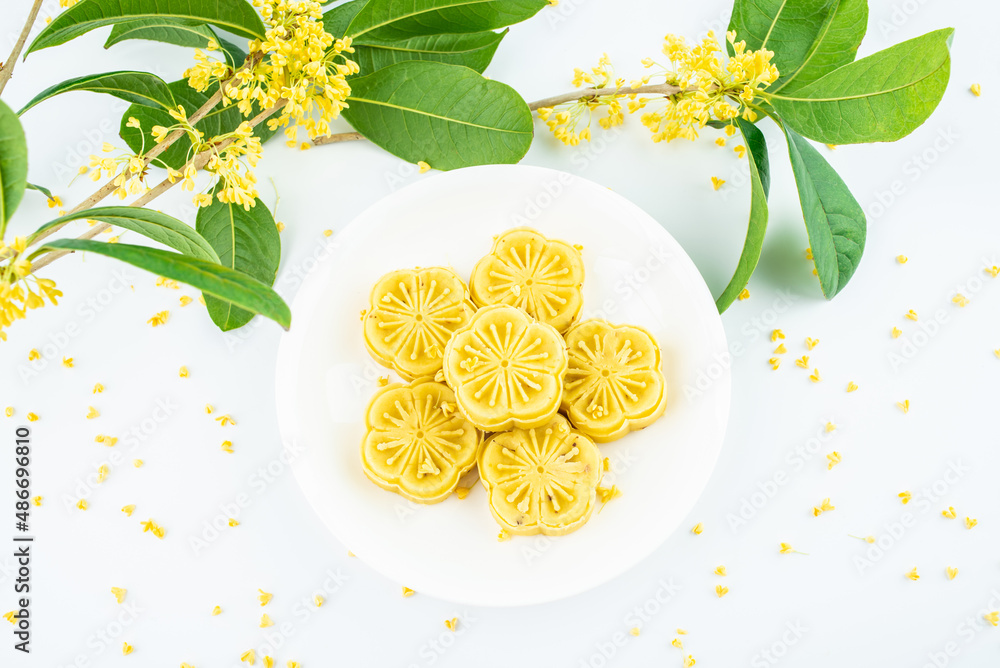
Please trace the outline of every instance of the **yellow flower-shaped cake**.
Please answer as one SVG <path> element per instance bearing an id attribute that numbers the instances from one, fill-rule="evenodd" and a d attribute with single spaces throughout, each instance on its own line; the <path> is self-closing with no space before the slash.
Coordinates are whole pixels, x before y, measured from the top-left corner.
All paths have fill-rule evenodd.
<path id="1" fill-rule="evenodd" d="M 381 389 L 370 402 L 366 417 L 367 433 L 362 443 L 361 455 L 364 472 L 377 485 L 419 503 L 436 503 L 448 497 L 458 484 L 460 477 L 474 466 L 483 435 L 456 410 L 454 393 L 446 385 L 427 379 L 420 379 L 409 385 L 394 384 Z"/>
<path id="2" fill-rule="evenodd" d="M 532 429 L 516 429 L 491 436 L 482 449 L 479 458 L 480 477 L 488 492 L 491 511 L 498 522 L 508 533 L 523 535 L 563 535 L 576 530 L 588 520 L 596 503 L 596 489 L 601 477 L 601 457 L 597 446 L 586 436 L 574 430 L 562 415 L 557 415 L 548 424 Z"/>
<path id="3" fill-rule="evenodd" d="M 472 423 L 484 431 L 502 431 L 513 427 L 530 428 L 546 424 L 557 413 L 563 391 L 562 377 L 567 367 L 567 356 L 563 338 L 552 326 L 535 321 L 521 310 L 505 305 L 494 305 L 478 310 L 466 327 L 457 331 L 445 349 L 444 374 L 446 381 L 455 391 L 459 408 Z"/>
<path id="4" fill-rule="evenodd" d="M 370 307 L 364 317 L 364 337 L 367 348 L 376 360 L 410 380 L 425 376 L 432 376 L 441 368 L 443 351 L 453 332 L 467 324 L 475 310 L 463 280 L 451 270 L 440 267 L 392 271 L 382 277 L 373 287 L 370 298 Z"/>
<path id="5" fill-rule="evenodd" d="M 474 268 L 470 283 L 471 297 L 479 307 L 501 303 L 522 309 L 539 321 L 549 324 L 564 333 L 577 319 L 583 304 L 582 285 L 584 278 L 584 264 L 580 252 L 565 242 L 548 239 L 536 231 L 526 228 L 517 228 L 498 236 L 490 254 L 481 259 Z"/>
<path id="6" fill-rule="evenodd" d="M 666 387 L 661 368 L 660 349 L 651 335 L 641 327 L 612 325 L 602 320 L 588 320 L 577 325 L 565 334 L 570 367 L 565 376 L 562 409 L 576 428 L 598 442 L 607 442 L 649 425 L 662 415 L 666 407 Z"/>

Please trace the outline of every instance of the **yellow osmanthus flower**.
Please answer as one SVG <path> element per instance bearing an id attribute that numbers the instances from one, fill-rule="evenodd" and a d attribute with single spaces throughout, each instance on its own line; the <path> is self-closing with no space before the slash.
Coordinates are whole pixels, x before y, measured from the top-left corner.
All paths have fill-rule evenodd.
<path id="1" fill-rule="evenodd" d="M 909 412 L 910 406 L 910 401 L 907 399 L 896 403 L 897 407 L 905 414 Z"/>
<path id="2" fill-rule="evenodd" d="M 830 498 L 826 498 L 822 500 L 821 505 L 813 507 L 813 514 L 817 517 L 824 512 L 828 512 L 834 510 L 835 506 L 831 502 Z"/>
<path id="3" fill-rule="evenodd" d="M 597 495 L 602 504 L 605 504 L 611 500 L 618 497 L 622 494 L 620 490 L 616 485 L 613 485 L 609 488 L 598 486 L 596 489 Z"/>
<path id="4" fill-rule="evenodd" d="M 912 321 L 917 321 L 918 319 L 918 315 L 915 310 L 911 309 L 910 308 L 905 315 L 906 318 Z"/>
<path id="5" fill-rule="evenodd" d="M 693 656 L 689 654 L 684 660 L 683 663 L 684 668 L 691 668 L 696 665 L 696 661 Z"/>
<path id="6" fill-rule="evenodd" d="M 259 624 L 259 628 L 266 628 L 272 626 L 273 622 L 269 616 L 265 612 L 261 617 Z"/>
<path id="7" fill-rule="evenodd" d="M 991 611 L 991 612 L 984 614 L 983 618 L 993 626 L 996 627 L 1000 624 L 1000 611 Z"/>
<path id="8" fill-rule="evenodd" d="M 897 338 L 902 334 L 902 330 L 901 330 L 897 327 L 894 326 L 891 331 L 891 334 L 893 338 Z"/>
<path id="9" fill-rule="evenodd" d="M 112 447 L 117 443 L 118 439 L 115 437 L 100 434 L 95 437 L 95 442 L 104 444 L 105 446 Z"/>
<path id="10" fill-rule="evenodd" d="M 32 503 L 36 506 L 41 506 L 43 502 L 43 497 L 41 496 L 36 496 L 32 498 Z"/>
<path id="11" fill-rule="evenodd" d="M 246 663 L 253 666 L 256 660 L 256 655 L 255 650 L 251 649 L 243 653 L 240 657 L 240 661 Z"/>
<path id="12" fill-rule="evenodd" d="M 233 449 L 232 442 L 228 440 L 222 442 L 221 446 L 220 446 L 223 451 L 229 453 L 234 453 Z"/>
<path id="13" fill-rule="evenodd" d="M 144 462 L 140 459 L 134 459 L 133 461 L 133 465 L 135 468 L 139 468 L 143 466 Z"/>
<path id="14" fill-rule="evenodd" d="M 132 504 L 121 507 L 121 511 L 130 517 L 134 511 L 136 506 Z"/>
<path id="15" fill-rule="evenodd" d="M 852 381 L 848 383 L 846 390 L 848 393 L 856 391 L 859 387 L 857 384 Z"/>
<path id="16" fill-rule="evenodd" d="M 211 611 L 212 616 L 216 616 L 220 614 L 221 614 L 222 610 L 220 606 L 217 605 L 213 607 L 212 612 Z"/>
<path id="17" fill-rule="evenodd" d="M 780 366 L 781 361 L 778 357 L 773 357 L 768 360 L 771 365 L 772 370 L 777 370 Z"/>
<path id="18" fill-rule="evenodd" d="M 822 378 L 818 369 L 813 368 L 813 373 L 809 377 L 810 381 L 817 383 L 822 381 Z"/>
<path id="19" fill-rule="evenodd" d="M 835 431 L 837 427 L 834 423 L 830 422 L 827 422 L 825 426 L 825 430 L 827 433 Z"/>
<path id="20" fill-rule="evenodd" d="M 127 590 L 123 588 L 113 587 L 111 589 L 111 593 L 115 596 L 116 600 L 119 604 L 123 603 L 125 599 L 127 594 Z"/>
<path id="21" fill-rule="evenodd" d="M 969 304 L 970 300 L 966 297 L 960 293 L 958 293 L 952 298 L 952 302 L 958 306 L 963 308 Z"/>
<path id="22" fill-rule="evenodd" d="M 814 259 L 813 252 L 812 254 L 811 246 L 804 251 L 804 255 L 806 259 Z"/>
<path id="23" fill-rule="evenodd" d="M 782 554 L 800 554 L 804 555 L 807 553 L 803 553 L 796 550 L 788 543 L 783 542 L 779 544 L 779 552 Z"/>
<path id="24" fill-rule="evenodd" d="M 726 182 L 725 180 L 714 176 L 711 177 L 711 182 L 714 190 L 718 191 Z"/>
<path id="25" fill-rule="evenodd" d="M 273 668 L 274 664 L 274 659 L 266 654 L 262 659 L 262 665 L 266 668 Z"/>
<path id="26" fill-rule="evenodd" d="M 696 535 L 700 535 L 704 532 L 704 527 L 703 523 L 699 522 L 691 530 L 691 532 Z"/>
<path id="27" fill-rule="evenodd" d="M 954 567 L 946 567 L 946 573 L 949 580 L 954 580 L 957 575 L 958 575 L 959 569 Z"/>
<path id="28" fill-rule="evenodd" d="M 95 394 L 102 393 L 104 390 L 104 386 L 100 383 L 96 383 L 93 389 L 93 394 Z"/>
<path id="29" fill-rule="evenodd" d="M 809 367 L 809 356 L 803 356 L 795 361 L 796 366 L 806 369 Z"/>
<path id="30" fill-rule="evenodd" d="M 182 307 L 186 306 L 192 302 L 192 298 L 186 295 L 184 295 L 179 298 L 179 302 Z"/>
<path id="31" fill-rule="evenodd" d="M 157 538 L 162 539 L 165 534 L 165 530 L 153 520 L 149 519 L 140 523 L 143 529 L 143 532 L 152 532 Z"/>
<path id="32" fill-rule="evenodd" d="M 30 413 L 27 413 L 26 417 L 28 421 L 33 422 L 37 421 L 40 419 L 38 415 L 33 412 L 28 412 Z"/>
<path id="33" fill-rule="evenodd" d="M 259 594 L 258 594 L 257 598 L 261 607 L 265 606 L 273 599 L 273 594 L 266 592 L 265 593 L 262 589 L 258 589 Z"/>
<path id="34" fill-rule="evenodd" d="M 747 150 L 745 145 L 739 145 L 734 148 L 734 152 L 735 152 L 738 158 L 742 159 L 746 154 L 746 150 Z"/>
<path id="35" fill-rule="evenodd" d="M 1000 266 L 993 266 L 984 268 L 984 271 L 992 277 L 997 278 L 1000 274 Z"/>
<path id="36" fill-rule="evenodd" d="M 502 529 L 497 533 L 497 542 L 506 542 L 511 540 L 511 536 L 506 530 Z"/>
<path id="37" fill-rule="evenodd" d="M 448 630 L 453 632 L 457 629 L 459 621 L 457 617 L 445 620 L 445 625 Z"/>
<path id="38" fill-rule="evenodd" d="M 715 568 L 713 572 L 717 575 L 722 576 L 727 576 L 727 570 L 725 566 L 724 565 L 720 565 Z"/>
<path id="39" fill-rule="evenodd" d="M 101 415 L 99 412 L 94 406 L 88 406 L 88 412 L 86 416 L 87 419 L 93 419 Z"/>
<path id="40" fill-rule="evenodd" d="M 430 171 L 431 167 L 428 162 L 422 161 L 418 161 L 417 165 L 420 173 L 422 174 Z"/>
<path id="41" fill-rule="evenodd" d="M 220 423 L 220 426 L 236 425 L 236 421 L 231 418 L 228 414 L 225 414 L 215 418 L 216 421 Z"/>
<path id="42" fill-rule="evenodd" d="M 729 591 L 728 587 L 726 587 L 720 584 L 721 585 L 716 585 L 715 590 L 718 598 L 721 598 L 726 595 Z"/>
<path id="43" fill-rule="evenodd" d="M 77 502 L 76 507 L 81 510 L 87 510 L 88 506 L 88 502 L 84 499 L 81 499 Z"/>
<path id="44" fill-rule="evenodd" d="M 297 662 L 292 660 L 288 660 L 286 663 L 286 668 L 300 668 L 300 664 Z"/>
<path id="45" fill-rule="evenodd" d="M 966 528 L 971 530 L 973 528 L 978 525 L 978 520 L 967 516 L 965 519 L 965 524 Z"/>
<path id="46" fill-rule="evenodd" d="M 912 500 L 912 495 L 910 491 L 903 491 L 897 495 L 900 499 L 902 504 L 907 504 Z"/>
<path id="47" fill-rule="evenodd" d="M 942 511 L 942 516 L 949 519 L 956 519 L 956 512 L 954 507 L 950 506 L 947 509 Z"/>
<path id="48" fill-rule="evenodd" d="M 98 484 L 103 482 L 106 478 L 109 472 L 109 467 L 106 465 L 101 465 L 97 471 L 96 481 Z"/>
<path id="49" fill-rule="evenodd" d="M 839 452 L 834 451 L 826 455 L 826 457 L 828 460 L 827 468 L 830 470 L 842 461 L 842 457 Z"/>
<path id="50" fill-rule="evenodd" d="M 324 597 L 316 593 L 313 600 L 314 604 L 317 608 L 322 607 L 325 601 Z"/>
<path id="51" fill-rule="evenodd" d="M 906 577 L 911 580 L 916 581 L 920 579 L 920 575 L 918 573 L 918 569 L 915 567 L 906 573 Z"/>
<path id="52" fill-rule="evenodd" d="M 637 637 L 640 635 L 641 631 L 639 627 L 632 627 L 629 632 L 631 636 Z"/>
<path id="53" fill-rule="evenodd" d="M 818 339 L 814 339 L 810 337 L 808 337 L 804 340 L 808 350 L 812 350 L 818 345 L 820 341 Z"/>
<path id="54" fill-rule="evenodd" d="M 210 414 L 214 412 L 214 407 L 210 404 L 206 404 L 204 409 L 206 414 Z"/>
<path id="55" fill-rule="evenodd" d="M 981 88 L 981 84 L 975 83 L 970 86 L 970 91 L 975 97 L 980 97 L 982 92 Z"/>
<path id="56" fill-rule="evenodd" d="M 155 314 L 155 315 L 146 322 L 153 327 L 157 327 L 166 323 L 169 317 L 169 311 L 164 310 Z"/>
<path id="57" fill-rule="evenodd" d="M 6 417 L 12 417 L 14 414 L 14 408 L 11 406 L 9 406 L 5 408 L 4 413 Z"/>
<path id="58" fill-rule="evenodd" d="M 122 649 L 122 654 L 127 656 L 133 652 L 133 646 L 126 642 L 123 642 Z"/>
<path id="59" fill-rule="evenodd" d="M 230 518 L 228 521 L 228 526 L 233 527 L 239 526 L 239 521 L 234 518 Z"/>
<path id="60" fill-rule="evenodd" d="M 776 354 L 783 354 L 787 353 L 787 349 L 784 343 L 781 343 L 775 348 L 773 352 Z"/>
<path id="61" fill-rule="evenodd" d="M 780 339 L 785 339 L 785 335 L 781 329 L 773 329 L 771 335 L 771 342 L 775 342 Z"/>
<path id="62" fill-rule="evenodd" d="M 37 349 L 32 349 L 28 355 L 28 361 L 33 361 L 41 358 L 41 355 Z"/>
<path id="63" fill-rule="evenodd" d="M 749 291 L 746 287 L 739 293 L 738 298 L 738 300 L 743 301 L 748 299 L 750 295 Z"/>
<path id="64" fill-rule="evenodd" d="M 73 368 L 74 364 L 74 358 L 70 357 L 63 357 L 62 361 L 62 365 L 65 367 L 69 368 Z"/>
<path id="65" fill-rule="evenodd" d="M 671 640 L 671 645 L 679 649 L 683 649 L 683 645 L 682 641 L 678 638 L 675 638 Z"/>
<path id="66" fill-rule="evenodd" d="M 409 597 L 413 596 L 416 592 L 412 589 L 408 587 L 403 586 L 402 589 L 402 596 L 405 597 Z"/>
<path id="67" fill-rule="evenodd" d="M 190 377 L 189 376 L 189 372 L 187 367 L 185 366 L 181 366 L 178 373 L 179 377 L 184 378 Z"/>

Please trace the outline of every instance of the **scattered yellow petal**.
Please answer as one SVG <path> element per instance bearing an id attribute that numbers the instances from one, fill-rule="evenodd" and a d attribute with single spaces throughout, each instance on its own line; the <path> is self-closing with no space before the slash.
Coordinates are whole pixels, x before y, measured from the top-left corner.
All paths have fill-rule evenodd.
<path id="1" fill-rule="evenodd" d="M 377 382 L 379 387 L 384 387 L 388 385 L 389 381 L 389 377 L 387 374 L 386 376 L 382 376 L 378 377 Z"/>
<path id="2" fill-rule="evenodd" d="M 967 516 L 965 519 L 965 524 L 966 528 L 971 530 L 973 528 L 978 524 L 978 520 L 971 518 Z"/>
<path id="3" fill-rule="evenodd" d="M 811 250 L 811 247 L 805 250 L 805 255 L 806 259 L 814 259 L 814 257 Z"/>
<path id="4" fill-rule="evenodd" d="M 704 527 L 703 523 L 699 522 L 691 530 L 691 532 L 696 535 L 700 535 L 704 532 Z"/>
<path id="5" fill-rule="evenodd" d="M 785 354 L 787 351 L 785 344 L 781 343 L 773 350 L 774 354 Z"/>
<path id="6" fill-rule="evenodd" d="M 233 527 L 235 527 L 239 525 L 239 521 L 234 518 L 229 518 L 228 522 L 228 526 Z"/>
<path id="7" fill-rule="evenodd" d="M 272 657 L 265 655 L 262 660 L 262 665 L 263 663 L 264 668 L 273 668 L 274 664 L 274 661 Z"/>
<path id="8" fill-rule="evenodd" d="M 255 650 L 251 649 L 243 653 L 240 657 L 240 661 L 248 663 L 250 665 L 254 665 L 256 658 Z"/>
<path id="9" fill-rule="evenodd" d="M 785 339 L 785 335 L 781 329 L 774 329 L 771 334 L 771 342 L 774 342 L 780 339 Z"/>
<path id="10" fill-rule="evenodd" d="M 981 84 L 975 83 L 970 86 L 970 91 L 974 96 L 979 97 L 981 96 Z"/>
<path id="11" fill-rule="evenodd" d="M 948 509 L 942 511 L 942 516 L 949 519 L 956 519 L 956 512 L 954 507 L 949 506 Z"/>
<path id="12" fill-rule="evenodd" d="M 747 300 L 749 298 L 750 294 L 747 288 L 745 288 L 739 293 L 738 298 L 738 300 L 743 301 L 743 300 Z"/>
<path id="13" fill-rule="evenodd" d="M 184 295 L 179 298 L 179 302 L 181 307 L 187 306 L 189 304 L 193 301 L 191 297 L 186 295 Z"/>
<path id="14" fill-rule="evenodd" d="M 511 535 L 507 532 L 505 530 L 501 529 L 498 534 L 496 540 L 499 542 L 505 542 L 511 540 Z"/>
<path id="15" fill-rule="evenodd" d="M 830 470 L 842 461 L 842 457 L 839 452 L 834 451 L 826 455 L 828 460 L 828 464 L 827 468 Z"/>
<path id="16" fill-rule="evenodd" d="M 101 483 L 105 480 L 109 472 L 109 469 L 107 465 L 101 465 L 97 471 L 96 482 Z"/>
<path id="17" fill-rule="evenodd" d="M 122 506 L 121 511 L 130 517 L 134 511 L 136 506 L 133 504 Z"/>
<path id="18" fill-rule="evenodd" d="M 126 597 L 127 590 L 123 588 L 113 587 L 111 589 L 111 593 L 115 596 L 116 600 L 119 604 L 123 603 Z"/>
<path id="19" fill-rule="evenodd" d="M 447 629 L 453 632 L 456 631 L 459 621 L 457 617 L 445 620 L 445 625 Z"/>
<path id="20" fill-rule="evenodd" d="M 637 636 L 636 637 L 640 635 L 640 628 L 638 627 L 634 627 L 630 629 L 630 635 L 635 636 Z"/>
<path id="21" fill-rule="evenodd" d="M 893 338 L 897 338 L 902 334 L 902 330 L 901 330 L 897 327 L 894 326 L 891 331 L 891 334 Z"/>
<path id="22" fill-rule="evenodd" d="M 825 144 L 825 145 L 829 150 L 833 151 L 837 149 L 837 145 L 833 144 Z"/>
<path id="23" fill-rule="evenodd" d="M 222 610 L 220 606 L 216 605 L 213 609 L 211 613 L 214 616 L 221 614 Z"/>
<path id="24" fill-rule="evenodd" d="M 717 145 L 723 148 L 726 144 L 726 138 L 724 137 L 719 137 L 715 139 L 716 146 Z"/>
<path id="25" fill-rule="evenodd" d="M 136 468 L 140 468 L 144 465 L 144 461 L 141 459 L 134 459 L 133 462 L 133 466 Z"/>
<path id="26" fill-rule="evenodd" d="M 153 327 L 157 327 L 166 323 L 169 317 L 169 311 L 165 310 L 155 314 L 155 315 L 146 322 Z"/>
<path id="27" fill-rule="evenodd" d="M 292 660 L 288 660 L 286 663 L 286 668 L 300 668 L 300 664 L 297 662 Z"/>
<path id="28" fill-rule="evenodd" d="M 229 453 L 233 453 L 233 449 L 232 442 L 228 440 L 224 440 L 220 446 L 223 451 Z"/>
<path id="29" fill-rule="evenodd" d="M 28 361 L 32 361 L 42 358 L 39 352 L 36 348 L 29 351 L 28 357 Z"/>
<path id="30" fill-rule="evenodd" d="M 1000 622 L 1000 611 L 993 611 L 983 615 L 984 619 L 989 622 L 992 626 L 996 627 Z"/>
<path id="31" fill-rule="evenodd" d="M 946 569 L 946 573 L 949 580 L 954 580 L 957 575 L 959 571 L 958 568 L 948 566 Z"/>
<path id="32" fill-rule="evenodd" d="M 825 430 L 827 433 L 835 431 L 837 427 L 834 423 L 830 422 L 827 422 L 825 426 Z"/>
<path id="33" fill-rule="evenodd" d="M 189 376 L 189 372 L 187 367 L 185 366 L 181 366 L 179 370 L 179 377 L 184 378 L 190 377 Z"/>
<path id="34" fill-rule="evenodd" d="M 802 553 L 796 550 L 788 543 L 780 543 L 780 547 L 779 552 L 782 554 L 789 554 L 793 553 L 805 555 L 807 553 Z"/>
<path id="35" fill-rule="evenodd" d="M 715 590 L 717 597 L 721 598 L 726 595 L 729 591 L 728 587 L 726 587 L 720 584 L 721 585 L 716 585 Z"/>
<path id="36" fill-rule="evenodd" d="M 677 628 L 676 631 L 679 635 L 686 635 L 687 633 L 687 631 L 686 630 L 681 628 Z"/>
<path id="37" fill-rule="evenodd" d="M 259 602 L 262 607 L 267 605 L 273 598 L 273 594 L 265 592 L 261 589 L 258 589 L 259 594 L 257 598 Z"/>
<path id="38" fill-rule="evenodd" d="M 621 496 L 621 492 L 616 485 L 613 485 L 609 488 L 598 486 L 596 490 L 598 497 L 602 503 L 606 503 L 615 498 Z"/>
<path id="39" fill-rule="evenodd" d="M 770 363 L 772 370 L 777 370 L 780 366 L 781 361 L 778 357 L 773 357 L 768 360 L 769 364 Z"/>
<path id="40" fill-rule="evenodd" d="M 689 655 L 684 659 L 683 664 L 684 668 L 691 668 L 696 665 L 696 661 L 692 655 Z"/>
<path id="41" fill-rule="evenodd" d="M 711 178 L 711 182 L 714 190 L 718 191 L 726 182 L 725 180 L 712 176 Z"/>
<path id="42" fill-rule="evenodd" d="M 416 591 L 412 589 L 404 586 L 402 588 L 402 596 L 405 597 L 410 597 L 414 595 Z"/>
<path id="43" fill-rule="evenodd" d="M 727 576 L 727 571 L 725 566 L 724 565 L 720 565 L 715 568 L 714 572 L 716 575 L 723 576 Z"/>
<path id="44" fill-rule="evenodd" d="M 88 506 L 88 504 L 86 500 L 85 499 L 81 499 L 77 502 L 76 507 L 81 510 L 87 510 Z"/>
<path id="45" fill-rule="evenodd" d="M 801 368 L 807 369 L 809 365 L 809 356 L 803 356 L 795 361 L 795 365 Z"/>
<path id="46" fill-rule="evenodd" d="M 206 404 L 204 409 L 206 414 L 212 414 L 214 411 L 214 407 L 210 404 Z"/>
<path id="47" fill-rule="evenodd" d="M 817 517 L 824 512 L 833 511 L 836 507 L 832 505 L 830 498 L 824 498 L 820 505 L 813 508 L 813 514 Z"/>
<path id="48" fill-rule="evenodd" d="M 109 447 L 113 447 L 118 441 L 117 437 L 113 437 L 101 434 L 99 434 L 94 438 L 95 442 L 101 443 Z"/>
<path id="49" fill-rule="evenodd" d="M 93 406 L 88 406 L 88 412 L 86 416 L 87 419 L 94 419 L 100 415 L 99 411 Z"/>
<path id="50" fill-rule="evenodd" d="M 36 506 L 41 506 L 43 502 L 43 497 L 41 496 L 36 496 L 32 498 L 32 503 Z"/>
<path id="51" fill-rule="evenodd" d="M 314 599 L 313 600 L 314 604 L 317 608 L 322 606 L 324 604 L 325 600 L 323 596 L 316 594 L 318 595 L 314 595 Z"/>
<path id="52" fill-rule="evenodd" d="M 104 390 L 104 386 L 100 383 L 96 383 L 93 389 L 93 394 L 95 394 L 102 393 Z"/>
<path id="53" fill-rule="evenodd" d="M 818 370 L 814 368 L 812 373 L 809 377 L 810 380 L 815 383 L 821 382 L 822 378 Z"/>
<path id="54" fill-rule="evenodd" d="M 456 496 L 461 500 L 467 497 L 471 490 L 469 487 L 459 486 L 455 489 Z"/>
<path id="55" fill-rule="evenodd" d="M 952 302 L 958 306 L 963 308 L 969 304 L 970 300 L 966 297 L 960 293 L 958 293 L 952 298 Z"/>
<path id="56" fill-rule="evenodd" d="M 920 579 L 916 566 L 914 568 L 906 573 L 906 577 L 914 581 L 916 581 Z"/>
<path id="57" fill-rule="evenodd" d="M 6 407 L 4 412 L 7 418 L 8 417 L 12 417 L 14 414 L 14 408 L 11 406 L 7 406 L 9 407 Z"/>
<path id="58" fill-rule="evenodd" d="M 232 425 L 236 425 L 236 422 L 227 414 L 223 415 L 215 418 L 216 421 L 220 423 L 220 426 Z"/>
<path id="59" fill-rule="evenodd" d="M 850 393 L 856 391 L 859 387 L 857 384 L 852 381 L 848 383 L 846 391 Z"/>
<path id="60" fill-rule="evenodd" d="M 898 264 L 904 264 L 908 261 L 908 257 L 904 255 L 901 254 L 896 257 L 896 260 Z"/>
<path id="61" fill-rule="evenodd" d="M 122 654 L 124 655 L 128 655 L 132 653 L 133 649 L 133 647 L 126 642 L 123 642 L 122 650 Z"/>
<path id="62" fill-rule="evenodd" d="M 809 337 L 807 337 L 805 341 L 808 350 L 812 350 L 814 348 L 818 345 L 820 341 L 818 339 L 814 339 Z"/>
<path id="63" fill-rule="evenodd" d="M 33 412 L 29 412 L 26 416 L 27 420 L 31 422 L 33 422 L 39 420 L 39 416 Z"/>
<path id="64" fill-rule="evenodd" d="M 327 229 L 323 231 L 323 235 L 326 237 L 328 237 L 332 236 L 333 232 L 332 230 L 328 229 Z"/>
<path id="65" fill-rule="evenodd" d="M 3 614 L 3 617 L 12 624 L 16 624 L 17 622 L 16 611 L 10 611 Z"/>
<path id="66" fill-rule="evenodd" d="M 279 220 L 276 224 L 277 231 L 280 233 L 284 231 L 285 227 L 284 223 L 280 221 Z"/>
<path id="67" fill-rule="evenodd" d="M 902 504 L 907 504 L 912 500 L 912 495 L 910 491 L 903 491 L 897 495 L 900 499 Z"/>
<path id="68" fill-rule="evenodd" d="M 273 622 L 269 616 L 266 613 L 261 616 L 259 623 L 259 627 L 264 628 L 272 626 Z"/>
<path id="69" fill-rule="evenodd" d="M 734 149 L 735 154 L 736 152 L 737 157 L 742 159 L 746 153 L 746 149 L 745 145 L 737 145 Z"/>
<path id="70" fill-rule="evenodd" d="M 421 174 L 428 172 L 431 168 L 427 162 L 423 161 L 418 161 L 417 165 Z"/>
<path id="71" fill-rule="evenodd" d="M 70 357 L 63 357 L 62 361 L 62 365 L 68 368 L 72 368 L 74 365 L 74 358 Z"/>
<path id="72" fill-rule="evenodd" d="M 678 638 L 675 638 L 671 641 L 671 645 L 679 649 L 683 649 L 683 645 L 682 641 Z"/>
<path id="73" fill-rule="evenodd" d="M 910 309 L 905 315 L 906 318 L 913 321 L 917 321 L 918 320 L 918 316 L 914 309 Z"/>
<path id="74" fill-rule="evenodd" d="M 907 399 L 903 401 L 896 403 L 897 407 L 905 414 L 909 412 L 910 406 L 910 401 Z"/>
<path id="75" fill-rule="evenodd" d="M 995 266 L 985 268 L 984 271 L 990 275 L 991 277 L 996 278 L 1000 275 L 1000 266 L 993 265 Z"/>

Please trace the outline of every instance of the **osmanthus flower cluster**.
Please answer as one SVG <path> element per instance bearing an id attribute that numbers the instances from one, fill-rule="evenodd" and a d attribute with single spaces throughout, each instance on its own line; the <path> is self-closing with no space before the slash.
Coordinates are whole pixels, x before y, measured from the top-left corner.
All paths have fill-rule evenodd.
<path id="1" fill-rule="evenodd" d="M 747 50 L 745 41 L 736 41 L 736 32 L 730 31 L 726 35 L 735 55 L 723 61 L 723 48 L 711 32 L 699 43 L 689 45 L 683 36 L 667 34 L 662 51 L 669 60 L 669 66 L 661 65 L 651 58 L 643 59 L 643 66 L 652 71 L 625 87 L 623 79 L 614 79 L 614 92 L 573 101 L 554 108 L 542 108 L 537 111 L 558 139 L 569 145 L 590 137 L 590 113 L 605 105 L 608 109 L 608 117 L 600 119 L 600 125 L 606 128 L 623 123 L 621 100 L 626 97 L 629 114 L 642 111 L 641 122 L 650 130 L 654 142 L 681 138 L 693 140 L 710 121 L 730 123 L 739 116 L 751 122 L 757 119 L 755 100 L 780 76 L 777 68 L 771 63 L 774 53 L 766 49 Z M 598 90 L 612 86 L 611 67 L 605 54 L 592 75 L 577 70 L 574 85 L 591 82 Z M 587 121 L 583 130 L 577 130 L 581 120 Z M 729 129 L 727 134 L 731 136 L 735 130 Z"/>
<path id="2" fill-rule="evenodd" d="M 31 263 L 24 255 L 27 248 L 27 240 L 23 237 L 15 237 L 9 247 L 0 239 L 0 255 L 12 254 L 9 261 L 0 267 L 0 341 L 6 341 L 7 335 L 3 330 L 17 320 L 24 319 L 27 311 L 43 307 L 47 299 L 54 305 L 58 304 L 57 298 L 62 296 L 62 292 L 58 290 L 53 280 L 31 275 Z"/>

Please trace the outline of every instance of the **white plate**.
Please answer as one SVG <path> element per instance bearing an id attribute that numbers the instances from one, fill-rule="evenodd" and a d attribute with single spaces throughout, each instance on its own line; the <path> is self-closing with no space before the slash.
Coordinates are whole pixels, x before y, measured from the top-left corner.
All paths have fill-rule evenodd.
<path id="1" fill-rule="evenodd" d="M 338 234 L 293 301 L 293 329 L 282 338 L 278 356 L 276 389 L 279 421 L 285 441 L 297 444 L 293 470 L 307 498 L 331 531 L 362 560 L 387 577 L 423 594 L 471 605 L 525 605 L 554 600 L 590 589 L 620 574 L 651 553 L 682 523 L 707 483 L 721 448 L 729 410 L 730 380 L 725 335 L 712 297 L 697 269 L 675 240 L 645 212 L 606 188 L 562 172 L 527 166 L 484 166 L 436 175 L 395 193 L 372 206 Z M 363 342 L 360 311 L 366 308 L 370 288 L 383 273 L 403 267 L 444 265 L 468 278 L 476 261 L 490 250 L 493 236 L 509 228 L 528 224 L 546 235 L 582 245 L 586 267 L 584 316 L 640 325 L 651 331 L 661 345 L 669 400 L 665 416 L 646 429 L 600 447 L 613 464 L 604 484 L 616 483 L 624 492 L 579 530 L 564 538 L 520 537 L 501 543 L 482 488 L 478 483 L 465 501 L 453 496 L 439 504 L 421 507 L 374 485 L 363 474 L 359 457 L 365 407 L 385 370 L 370 359 Z"/>

